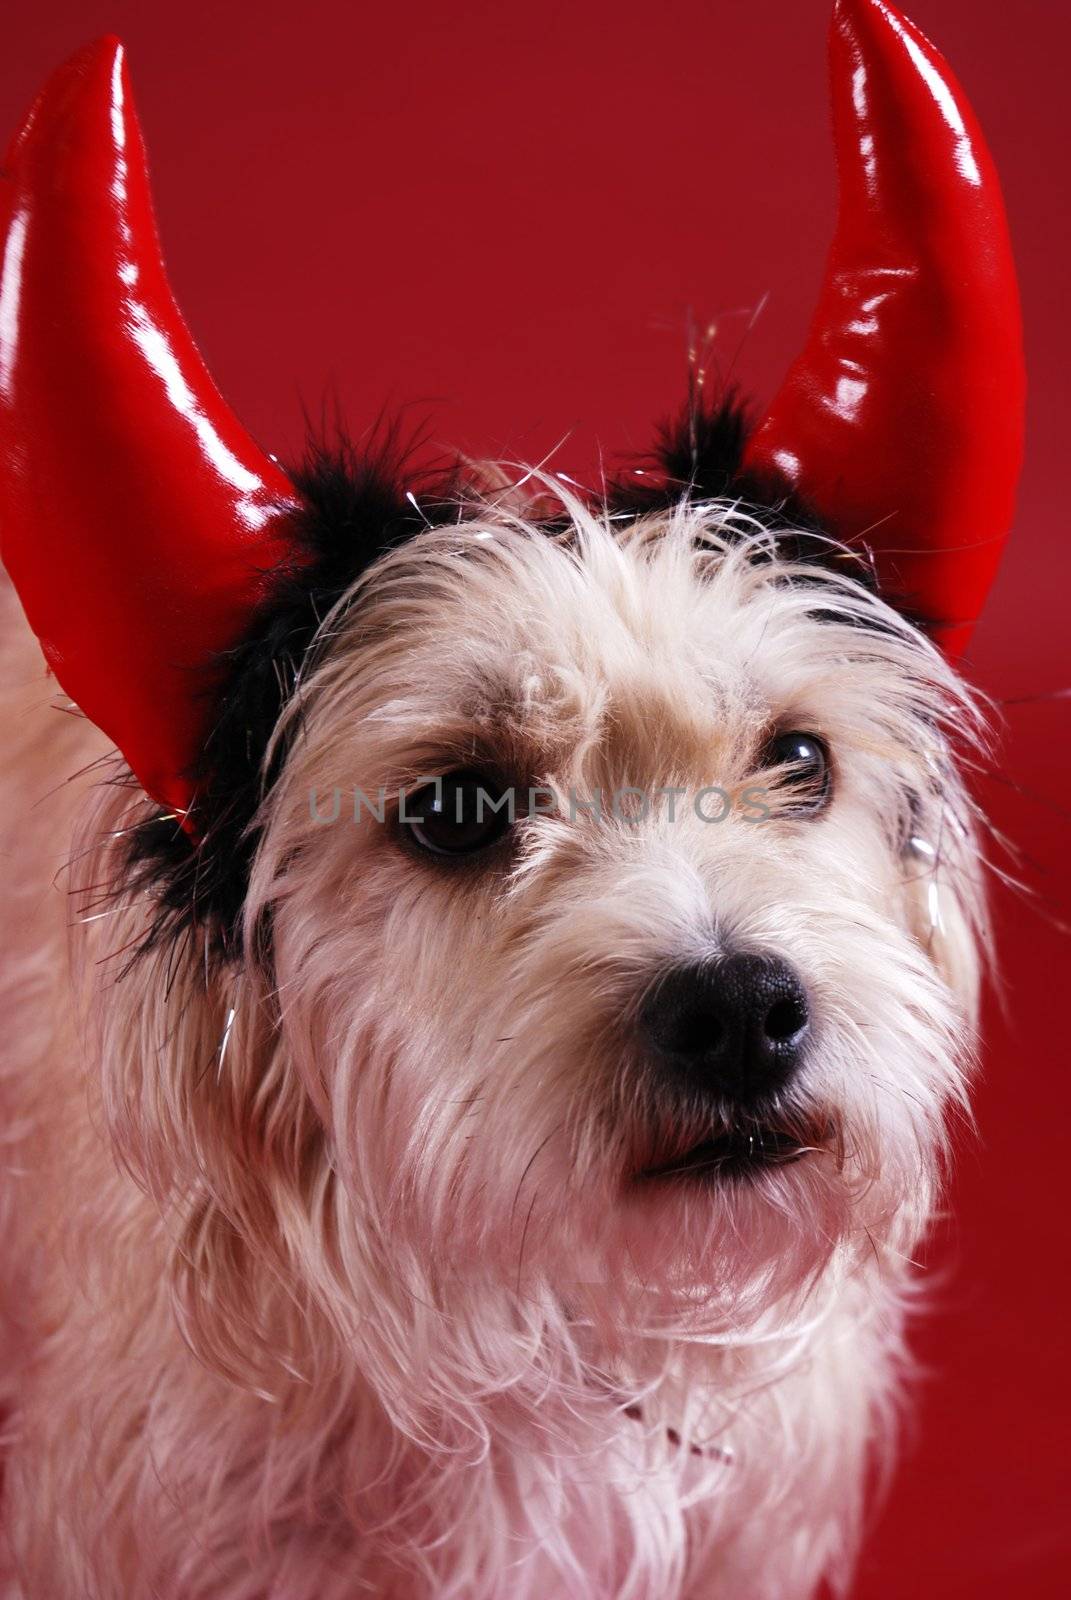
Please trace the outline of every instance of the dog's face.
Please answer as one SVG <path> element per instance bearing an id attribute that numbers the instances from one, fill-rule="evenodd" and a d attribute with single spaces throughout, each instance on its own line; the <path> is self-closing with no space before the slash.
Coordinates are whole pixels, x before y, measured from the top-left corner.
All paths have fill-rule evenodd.
<path id="1" fill-rule="evenodd" d="M 273 976 L 286 1061 L 317 1109 L 362 1250 L 387 1241 L 395 1271 L 409 1253 L 426 1283 L 478 1277 L 518 1288 L 541 1281 L 567 1294 L 594 1282 L 604 1316 L 619 1319 L 626 1301 L 740 1323 L 794 1295 L 852 1249 L 909 1242 L 931 1201 L 946 1111 L 963 1093 L 974 968 L 968 808 L 945 741 L 948 721 L 972 716 L 951 672 L 918 634 L 849 578 L 783 561 L 761 530 L 709 506 L 616 529 L 573 506 L 571 532 L 552 536 L 502 516 L 424 534 L 383 560 L 327 622 L 323 648 L 292 707 L 301 724 L 265 810 L 266 830 L 250 892 L 250 926 L 270 916 Z"/>

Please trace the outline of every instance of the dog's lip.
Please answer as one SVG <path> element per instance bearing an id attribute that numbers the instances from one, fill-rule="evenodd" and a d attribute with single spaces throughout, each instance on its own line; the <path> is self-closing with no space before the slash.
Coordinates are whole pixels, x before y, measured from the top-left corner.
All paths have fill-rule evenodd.
<path id="1" fill-rule="evenodd" d="M 731 1125 L 715 1131 L 669 1158 L 644 1167 L 636 1176 L 639 1182 L 676 1179 L 743 1177 L 796 1163 L 812 1152 L 829 1148 L 834 1132 L 832 1119 L 817 1118 L 805 1125 L 750 1122 Z"/>

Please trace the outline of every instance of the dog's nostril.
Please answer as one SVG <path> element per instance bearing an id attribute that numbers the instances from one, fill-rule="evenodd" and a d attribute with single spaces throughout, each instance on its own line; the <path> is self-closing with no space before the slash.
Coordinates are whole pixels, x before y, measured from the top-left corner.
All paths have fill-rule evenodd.
<path id="1" fill-rule="evenodd" d="M 775 1043 L 783 1043 L 791 1040 L 808 1025 L 808 1013 L 805 1003 L 798 996 L 777 1001 L 767 1012 L 763 1025 L 767 1037 Z"/>

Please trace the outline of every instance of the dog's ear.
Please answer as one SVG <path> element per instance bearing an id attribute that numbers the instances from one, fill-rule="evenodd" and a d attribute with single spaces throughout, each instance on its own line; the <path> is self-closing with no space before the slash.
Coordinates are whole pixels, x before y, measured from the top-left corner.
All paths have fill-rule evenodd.
<path id="1" fill-rule="evenodd" d="M 169 1290 L 184 1337 L 205 1365 L 239 1386 L 275 1393 L 289 1386 L 315 1349 L 326 1358 L 333 1349 L 327 1329 L 319 1340 L 309 1337 L 309 1322 L 318 1312 L 289 1289 L 295 1258 L 324 1263 L 329 1259 L 331 1164 L 324 1152 L 324 1125 L 287 1053 L 274 995 L 255 969 L 207 968 L 195 934 L 147 950 L 133 963 L 121 953 L 137 945 L 143 929 L 143 903 L 134 900 L 100 922 L 91 917 L 76 948 L 78 985 L 91 997 L 105 1121 L 118 1159 L 152 1197 L 165 1221 L 161 1244 Z M 87 818 L 82 840 L 90 853 L 77 859 L 89 882 L 114 880 L 114 842 L 99 816 Z M 118 796 L 105 790 L 101 802 L 114 810 Z"/>
<path id="2" fill-rule="evenodd" d="M 948 65 L 921 32 L 886 0 L 837 0 L 832 23 L 830 58 L 834 129 L 840 177 L 840 215 L 808 341 L 746 449 L 743 468 L 767 499 L 794 493 L 814 508 L 827 532 L 870 551 L 883 594 L 925 627 L 952 657 L 962 651 L 992 582 L 1010 524 L 1022 453 L 1024 380 L 1018 289 L 997 173 L 970 105 Z"/>

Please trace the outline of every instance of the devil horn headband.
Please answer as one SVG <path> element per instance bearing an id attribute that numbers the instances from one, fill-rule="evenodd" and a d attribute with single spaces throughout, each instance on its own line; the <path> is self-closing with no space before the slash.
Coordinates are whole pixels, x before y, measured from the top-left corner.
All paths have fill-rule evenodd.
<path id="1" fill-rule="evenodd" d="M 258 449 L 222 401 L 177 310 L 166 279 L 153 218 L 144 154 L 120 44 L 108 38 L 75 57 L 50 81 L 15 140 L 0 188 L 5 245 L 0 293 L 0 551 L 51 666 L 66 691 L 118 746 L 147 793 L 195 828 L 196 779 L 228 653 L 244 639 L 258 610 L 303 560 L 295 489 L 271 457 Z M 991 582 L 1011 519 L 1021 448 L 1024 387 L 1017 289 L 998 181 L 973 115 L 949 68 L 922 35 L 884 0 L 837 0 L 831 38 L 832 92 L 841 195 L 836 235 L 809 339 L 747 449 L 749 478 L 806 499 L 831 534 L 869 547 L 885 593 L 928 625 L 950 654 L 961 650 Z"/>
<path id="2" fill-rule="evenodd" d="M 962 653 L 996 572 L 1011 523 L 1022 455 L 1025 387 L 1017 281 L 997 172 L 972 110 L 948 65 L 921 32 L 884 0 L 836 0 L 830 37 L 830 78 L 840 192 L 839 217 L 807 343 L 747 448 L 746 463 L 757 476 L 800 493 L 839 540 L 867 544 L 884 595 L 917 618 L 952 658 Z"/>
<path id="3" fill-rule="evenodd" d="M 8 210 L 0 308 L 0 551 L 49 663 L 63 688 L 117 745 L 151 797 L 185 817 L 223 653 L 243 638 L 255 610 L 293 561 L 294 489 L 277 465 L 254 444 L 219 395 L 173 300 L 154 223 L 144 149 L 120 42 L 104 38 L 74 57 L 49 82 L 13 143 L 6 167 Z"/>

